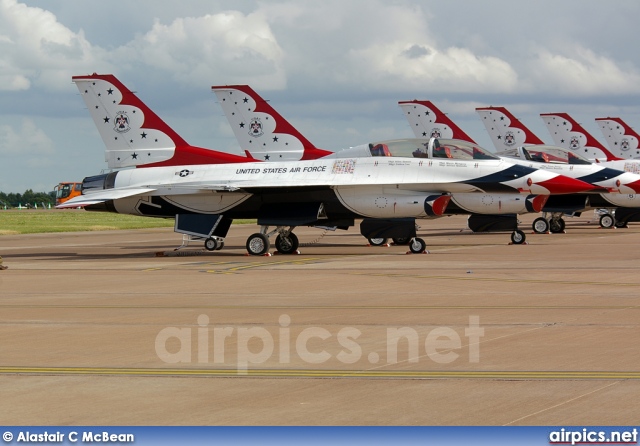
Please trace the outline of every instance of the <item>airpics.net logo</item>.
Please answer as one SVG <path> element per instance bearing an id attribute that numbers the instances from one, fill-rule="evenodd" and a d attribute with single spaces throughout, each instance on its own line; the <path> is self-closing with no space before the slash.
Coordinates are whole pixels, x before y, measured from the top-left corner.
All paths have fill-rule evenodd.
<path id="1" fill-rule="evenodd" d="M 293 327 L 291 317 L 285 313 L 280 316 L 277 325 L 267 329 L 265 325 L 253 326 L 215 325 L 205 313 L 197 317 L 197 327 L 167 327 L 160 330 L 155 339 L 155 350 L 159 359 L 168 364 L 203 364 L 234 365 L 240 375 L 253 366 L 264 366 L 268 363 L 287 364 L 324 364 L 332 360 L 345 364 L 354 364 L 364 360 L 370 364 L 383 366 L 401 363 L 417 363 L 421 361 L 430 361 L 440 364 L 450 364 L 459 360 L 477 364 L 480 359 L 480 338 L 484 336 L 484 328 L 480 327 L 479 316 L 469 316 L 468 326 L 461 329 L 441 326 L 430 329 L 407 327 L 376 327 L 368 334 L 353 326 L 330 329 L 320 327 Z"/>

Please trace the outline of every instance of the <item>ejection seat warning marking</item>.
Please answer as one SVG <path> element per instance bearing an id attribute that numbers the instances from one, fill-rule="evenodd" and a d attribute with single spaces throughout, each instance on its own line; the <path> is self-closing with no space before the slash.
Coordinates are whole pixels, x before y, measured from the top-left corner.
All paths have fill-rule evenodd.
<path id="1" fill-rule="evenodd" d="M 337 160 L 333 163 L 332 173 L 337 174 L 353 174 L 356 162 L 356 159 L 343 159 Z"/>

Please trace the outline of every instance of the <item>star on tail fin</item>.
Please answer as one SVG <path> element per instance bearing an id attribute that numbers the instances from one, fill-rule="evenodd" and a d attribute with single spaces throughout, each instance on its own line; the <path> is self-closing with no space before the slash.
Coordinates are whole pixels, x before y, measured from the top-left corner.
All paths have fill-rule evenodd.
<path id="1" fill-rule="evenodd" d="M 432 137 L 451 139 L 455 139 L 467 141 L 475 144 L 475 141 L 470 137 L 442 112 L 430 101 L 413 100 L 411 101 L 402 101 L 398 102 L 411 126 L 414 133 L 417 138 L 424 138 L 428 139 Z"/>
<path id="2" fill-rule="evenodd" d="M 516 147 L 526 145 L 542 145 L 545 143 L 525 126 L 504 107 L 495 107 L 492 106 L 475 108 L 480 117 L 496 148 L 500 152 Z"/>
<path id="3" fill-rule="evenodd" d="M 251 88 L 246 85 L 234 85 L 230 86 L 213 86 L 212 89 L 216 95 L 240 145 L 249 157 L 265 161 L 277 161 L 310 160 L 324 157 L 333 153 L 316 147 L 279 114 L 261 97 Z"/>
<path id="4" fill-rule="evenodd" d="M 620 160 L 616 156 L 607 149 L 599 142 L 578 123 L 566 113 L 548 113 L 540 115 L 552 136 L 555 144 L 566 149 L 573 150 L 591 160 L 605 161 Z"/>
<path id="5" fill-rule="evenodd" d="M 596 118 L 596 122 L 598 123 L 610 149 L 614 155 L 624 159 L 635 159 L 640 158 L 640 149 L 639 145 L 640 139 L 640 135 L 620 118 L 610 118 Z"/>
<path id="6" fill-rule="evenodd" d="M 112 169 L 135 166 L 141 167 L 201 164 L 212 164 L 249 161 L 247 158 L 222 152 L 191 146 L 114 76 L 109 74 L 103 75 L 94 74 L 84 76 L 75 76 L 71 79 L 76 85 L 96 125 L 106 147 L 105 160 Z"/>

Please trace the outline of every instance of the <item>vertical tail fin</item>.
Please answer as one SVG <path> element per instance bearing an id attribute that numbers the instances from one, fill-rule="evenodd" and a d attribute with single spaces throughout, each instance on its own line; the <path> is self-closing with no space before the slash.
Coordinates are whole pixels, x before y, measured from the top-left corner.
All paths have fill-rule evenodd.
<path id="1" fill-rule="evenodd" d="M 640 158 L 640 151 L 639 147 L 640 135 L 628 125 L 620 118 L 610 118 L 596 118 L 596 122 L 598 123 L 610 149 L 614 155 L 624 159 Z"/>
<path id="2" fill-rule="evenodd" d="M 94 74 L 84 76 L 73 76 L 72 80 L 76 85 L 96 125 L 106 147 L 105 156 L 109 168 L 167 166 L 174 165 L 209 164 L 250 161 L 244 157 L 191 146 L 149 108 L 114 76 L 109 74 L 102 75 Z"/>
<path id="3" fill-rule="evenodd" d="M 547 113 L 540 115 L 547 127 L 553 139 L 555 144 L 566 149 L 573 150 L 590 159 L 600 161 L 611 161 L 620 159 L 613 154 L 607 149 L 589 133 L 578 123 L 566 113 Z"/>
<path id="4" fill-rule="evenodd" d="M 515 147 L 525 145 L 541 145 L 545 143 L 525 126 L 504 107 L 491 107 L 476 107 L 476 111 L 480 117 L 496 148 L 500 152 Z"/>
<path id="5" fill-rule="evenodd" d="M 410 101 L 402 101 L 398 102 L 404 113 L 417 139 L 418 138 L 429 138 L 434 137 L 450 139 L 457 139 L 467 141 L 476 144 L 475 141 L 462 130 L 430 101 L 425 101 L 414 100 Z"/>
<path id="6" fill-rule="evenodd" d="M 332 153 L 318 148 L 311 143 L 251 88 L 246 85 L 234 85 L 230 86 L 212 86 L 226 116 L 242 149 L 251 157 L 261 160 L 271 161 L 310 160 L 326 156 Z"/>

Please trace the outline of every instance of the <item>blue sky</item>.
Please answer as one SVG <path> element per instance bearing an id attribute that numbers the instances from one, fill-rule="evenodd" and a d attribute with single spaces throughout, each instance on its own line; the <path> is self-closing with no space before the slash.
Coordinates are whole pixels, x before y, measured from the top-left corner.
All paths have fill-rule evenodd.
<path id="1" fill-rule="evenodd" d="M 80 180 L 105 168 L 103 144 L 70 76 L 97 72 L 114 74 L 192 144 L 240 154 L 240 150 L 209 86 L 248 83 L 318 147 L 335 150 L 373 140 L 411 137 L 412 133 L 397 105 L 397 100 L 430 99 L 481 145 L 493 148 L 474 107 L 493 105 L 506 106 L 546 142 L 552 142 L 538 114 L 568 111 L 598 139 L 605 142 L 593 118 L 618 115 L 634 127 L 640 125 L 640 53 L 634 48 L 640 39 L 640 3 L 634 0 L 607 2 L 583 0 L 516 2 L 506 0 L 468 1 L 337 0 L 319 1 L 202 1 L 160 2 L 148 0 L 116 3 L 87 0 L 0 0 L 0 192 L 49 191 L 59 181 Z"/>

